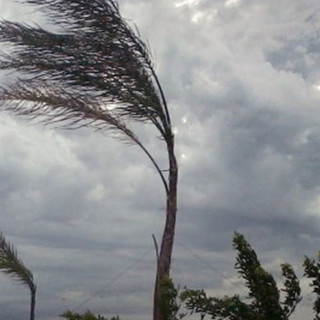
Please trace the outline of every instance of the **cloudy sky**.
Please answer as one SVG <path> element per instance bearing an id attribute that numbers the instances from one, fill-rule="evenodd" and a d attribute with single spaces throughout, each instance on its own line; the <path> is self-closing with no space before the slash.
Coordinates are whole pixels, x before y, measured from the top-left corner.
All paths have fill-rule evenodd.
<path id="1" fill-rule="evenodd" d="M 232 238 L 235 230 L 244 234 L 257 251 L 267 269 L 278 277 L 279 264 L 286 261 L 294 265 L 298 274 L 302 274 L 301 265 L 304 255 L 315 256 L 320 247 L 320 2 L 316 0 L 121 0 L 120 7 L 124 17 L 139 27 L 143 39 L 150 43 L 157 72 L 167 96 L 177 136 L 177 151 L 180 167 L 178 222 L 172 274 L 177 284 L 194 288 L 206 288 L 213 294 L 245 293 L 233 269 L 235 254 L 232 249 Z M 69 132 L 34 124 L 6 113 L 0 113 L 0 229 L 16 247 L 27 265 L 33 272 L 38 285 L 37 318 L 43 320 L 54 320 L 65 310 L 81 311 L 87 309 L 106 315 L 118 314 L 127 320 L 150 319 L 152 310 L 152 295 L 155 272 L 155 256 L 151 235 L 161 236 L 164 219 L 165 196 L 159 177 L 140 150 L 88 129 Z M 27 290 L 0 274 L 0 319 L 27 319 L 29 299 Z M 0 0 L 0 15 L 7 20 L 34 22 L 46 25 L 45 19 L 40 13 L 8 0 Z M 166 156 L 164 147 L 148 126 L 139 129 L 145 144 L 150 148 L 162 167 L 166 169 Z M 297 319 L 303 314 L 311 319 L 310 306 L 313 297 L 309 294 L 307 281 L 303 279 L 304 301 L 297 311 Z"/>

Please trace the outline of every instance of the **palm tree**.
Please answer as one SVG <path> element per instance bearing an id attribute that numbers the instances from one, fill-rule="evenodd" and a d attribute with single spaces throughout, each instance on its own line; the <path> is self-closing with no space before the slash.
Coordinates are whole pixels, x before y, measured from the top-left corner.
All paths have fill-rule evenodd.
<path id="1" fill-rule="evenodd" d="M 6 21 L 0 22 L 0 42 L 8 42 L 12 45 L 9 53 L 3 53 L 0 62 L 0 69 L 20 72 L 20 76 L 15 82 L 0 89 L 0 97 L 3 109 L 34 118 L 39 117 L 47 123 L 62 123 L 69 128 L 88 126 L 103 130 L 117 131 L 119 137 L 140 147 L 152 163 L 160 177 L 166 194 L 166 219 L 158 258 L 154 297 L 154 320 L 161 320 L 160 301 L 161 297 L 159 282 L 170 274 L 171 259 L 174 240 L 177 206 L 177 192 L 178 168 L 174 150 L 174 136 L 167 104 L 164 93 L 154 69 L 148 49 L 141 40 L 138 31 L 133 31 L 121 16 L 116 2 L 112 0 L 24 0 L 25 3 L 39 6 L 60 29 L 55 33 L 45 30 L 40 27 Z M 129 120 L 153 124 L 157 130 L 166 147 L 169 169 L 163 171 L 135 133 L 128 126 Z"/>
<path id="2" fill-rule="evenodd" d="M 35 318 L 36 291 L 36 285 L 34 281 L 32 272 L 25 266 L 23 262 L 18 256 L 17 252 L 13 246 L 7 241 L 2 233 L 0 233 L 0 271 L 1 271 L 18 281 L 29 288 L 31 297 L 30 304 L 30 320 L 34 320 Z"/>

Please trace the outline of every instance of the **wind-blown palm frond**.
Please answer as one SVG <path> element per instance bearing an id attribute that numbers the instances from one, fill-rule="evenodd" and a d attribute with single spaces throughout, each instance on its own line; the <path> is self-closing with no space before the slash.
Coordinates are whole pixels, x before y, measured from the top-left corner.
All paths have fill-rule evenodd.
<path id="1" fill-rule="evenodd" d="M 18 256 L 18 254 L 14 247 L 7 241 L 2 233 L 0 233 L 0 271 L 8 275 L 15 280 L 21 283 L 29 288 L 31 294 L 30 315 L 30 320 L 34 320 L 35 299 L 36 289 L 36 285 L 34 281 L 32 272 L 25 266 L 23 262 Z"/>
<path id="2" fill-rule="evenodd" d="M 96 128 L 103 129 L 106 125 L 110 129 L 119 130 L 129 137 L 133 140 L 137 138 L 131 130 L 127 128 L 119 116 L 106 112 L 100 104 L 93 98 L 89 95 L 68 91 L 57 83 L 51 87 L 46 82 L 37 80 L 25 81 L 21 81 L 2 90 L 2 96 L 5 101 L 9 101 L 4 108 L 11 110 L 20 114 L 32 117 L 44 117 L 45 121 L 49 123 L 54 122 L 60 122 L 69 121 L 68 127 L 73 127 L 90 125 L 94 122 Z"/>
<path id="3" fill-rule="evenodd" d="M 4 236 L 0 232 L 0 270 L 11 277 L 32 289 L 35 285 L 34 285 L 32 272 L 25 266 L 23 262 L 18 256 L 17 252 L 11 244 L 6 240 Z"/>
<path id="4" fill-rule="evenodd" d="M 0 41 L 11 44 L 10 54 L 3 52 L 0 56 L 0 70 L 16 71 L 21 76 L 12 84 L 0 87 L 1 109 L 12 111 L 17 114 L 40 119 L 45 122 L 63 123 L 64 127 L 72 128 L 84 126 L 92 126 L 97 129 L 110 129 L 117 132 L 123 138 L 141 147 L 155 166 L 168 194 L 168 184 L 162 172 L 151 155 L 128 126 L 128 120 L 150 122 L 156 127 L 167 144 L 172 144 L 172 131 L 165 97 L 155 72 L 146 46 L 120 15 L 117 5 L 113 0 L 70 0 L 66 1 L 27 0 L 23 2 L 38 6 L 54 19 L 55 23 L 62 28 L 61 32 L 55 33 L 36 27 L 24 24 L 5 21 L 0 22 Z"/>
<path id="5" fill-rule="evenodd" d="M 28 87 L 36 98 L 39 81 L 45 83 L 43 94 L 58 83 L 73 96 L 80 94 L 91 95 L 92 101 L 89 107 L 99 104 L 105 107 L 99 110 L 105 114 L 115 113 L 119 116 L 140 121 L 151 121 L 158 129 L 164 138 L 169 134 L 170 120 L 163 94 L 157 78 L 154 72 L 150 57 L 146 46 L 121 17 L 116 4 L 112 1 L 91 0 L 93 1 L 74 0 L 64 1 L 60 0 L 50 1 L 43 1 L 26 0 L 27 3 L 38 5 L 45 11 L 53 16 L 56 23 L 62 26 L 64 33 L 53 33 L 38 27 L 32 27 L 28 25 L 4 21 L 0 25 L 0 41 L 13 44 L 14 48 L 10 55 L 3 54 L 0 69 L 9 69 L 25 73 L 28 80 Z M 12 92 L 25 98 L 20 85 L 11 87 Z M 11 101 L 10 96 L 0 94 L 2 100 Z M 18 109 L 26 109 L 27 105 L 21 104 Z M 105 106 L 118 106 L 111 111 Z M 72 114 L 78 121 L 82 117 Z M 48 109 L 53 105 L 46 102 Z"/>

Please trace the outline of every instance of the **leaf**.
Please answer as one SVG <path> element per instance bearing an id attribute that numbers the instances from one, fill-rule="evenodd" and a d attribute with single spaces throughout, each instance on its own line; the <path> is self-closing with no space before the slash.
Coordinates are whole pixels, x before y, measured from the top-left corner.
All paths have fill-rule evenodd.
<path id="1" fill-rule="evenodd" d="M 19 282 L 29 287 L 31 292 L 36 292 L 36 286 L 33 279 L 33 275 L 31 271 L 25 266 L 23 262 L 18 256 L 17 252 L 11 244 L 7 241 L 2 233 L 0 233 L 0 271 L 8 275 Z"/>

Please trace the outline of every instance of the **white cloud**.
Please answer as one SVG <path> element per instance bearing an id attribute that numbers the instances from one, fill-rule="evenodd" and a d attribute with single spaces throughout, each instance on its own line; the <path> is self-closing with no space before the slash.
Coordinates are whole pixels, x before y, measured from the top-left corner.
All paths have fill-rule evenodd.
<path id="1" fill-rule="evenodd" d="M 241 0 L 228 0 L 225 2 L 225 6 L 228 7 L 234 7 L 238 6 L 241 2 Z"/>
<path id="2" fill-rule="evenodd" d="M 100 201 L 104 199 L 102 198 L 105 198 L 107 191 L 105 187 L 100 183 L 99 183 L 91 190 L 90 191 L 87 196 L 88 198 L 88 200 L 95 201 Z"/>
<path id="3" fill-rule="evenodd" d="M 191 7 L 196 6 L 199 2 L 199 0 L 179 0 L 181 1 L 176 1 L 175 6 L 178 8 L 183 6 L 187 6 Z"/>
<path id="4" fill-rule="evenodd" d="M 191 20 L 192 22 L 197 23 L 204 17 L 204 13 L 202 12 L 195 12 L 192 17 Z"/>

